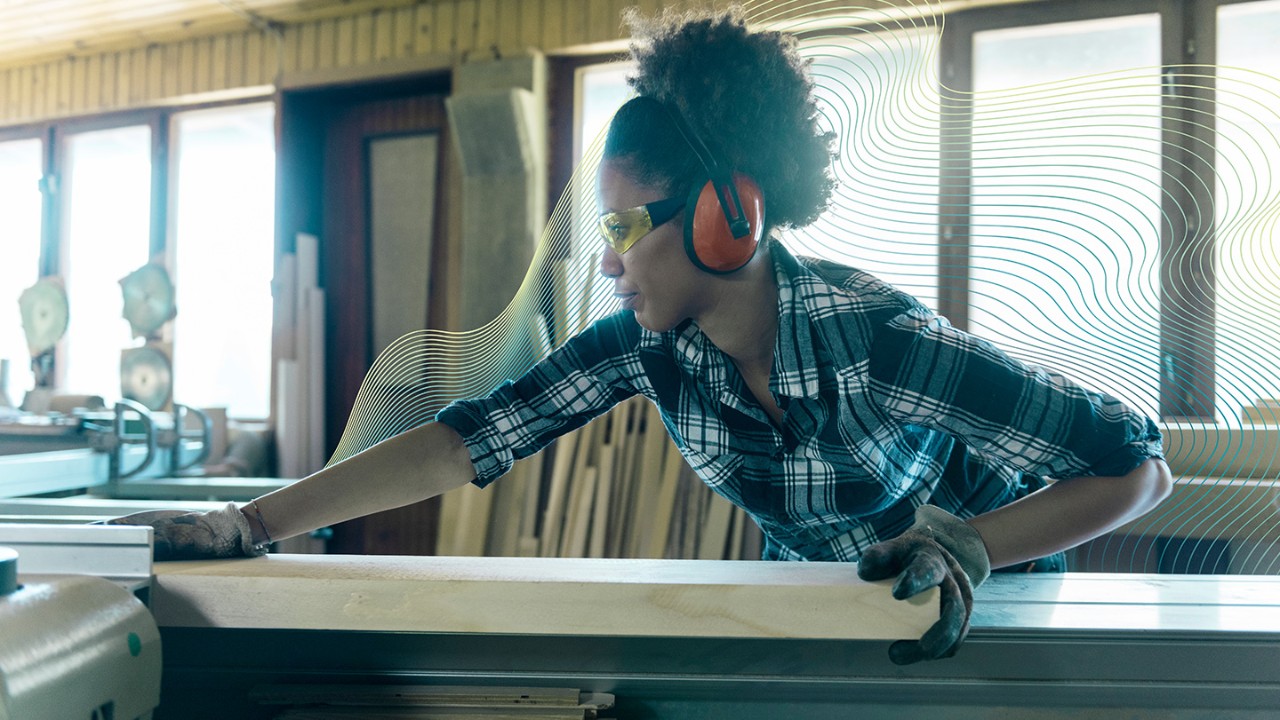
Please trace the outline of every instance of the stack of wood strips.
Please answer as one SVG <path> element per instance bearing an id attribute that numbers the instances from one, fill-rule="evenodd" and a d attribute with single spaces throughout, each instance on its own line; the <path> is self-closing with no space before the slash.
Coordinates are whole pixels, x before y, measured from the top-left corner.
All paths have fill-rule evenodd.
<path id="1" fill-rule="evenodd" d="M 439 555 L 555 557 L 758 560 L 761 542 L 759 530 L 744 512 L 713 492 L 695 476 L 666 433 L 656 408 L 643 397 L 632 398 L 577 431 L 567 434 L 539 454 L 517 462 L 510 473 L 483 490 L 468 485 L 443 496 L 437 551 Z"/>

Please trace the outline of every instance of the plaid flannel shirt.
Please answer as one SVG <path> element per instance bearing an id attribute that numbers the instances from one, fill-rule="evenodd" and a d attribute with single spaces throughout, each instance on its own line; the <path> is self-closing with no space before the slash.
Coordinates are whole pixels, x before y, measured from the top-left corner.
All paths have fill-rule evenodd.
<path id="1" fill-rule="evenodd" d="M 778 287 L 778 331 L 769 388 L 785 415 L 781 428 L 770 420 L 731 361 L 690 320 L 663 334 L 642 329 L 628 310 L 591 324 L 517 380 L 504 382 L 484 398 L 454 402 L 436 416 L 462 435 L 477 473 L 474 484 L 483 487 L 561 435 L 579 427 L 637 392 L 657 404 L 668 432 L 694 471 L 716 492 L 744 509 L 764 531 L 764 559 L 856 561 L 868 546 L 906 530 L 917 506 L 929 502 L 964 518 L 995 509 L 1045 485 L 1046 478 L 1123 475 L 1149 458 L 1162 456 L 1160 435 L 1154 423 L 1110 396 L 1087 390 L 1058 374 L 1022 364 L 989 343 L 958 330 L 912 298 L 864 272 L 823 261 L 794 258 L 778 242 L 771 245 Z"/>

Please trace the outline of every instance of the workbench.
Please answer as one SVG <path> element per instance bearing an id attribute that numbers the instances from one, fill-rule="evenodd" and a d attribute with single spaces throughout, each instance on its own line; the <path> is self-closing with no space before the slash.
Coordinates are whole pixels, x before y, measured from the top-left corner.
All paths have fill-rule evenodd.
<path id="1" fill-rule="evenodd" d="M 271 718 L 281 711 L 253 700 L 277 686 L 380 685 L 574 688 L 614 695 L 618 718 L 947 718 L 1273 718 L 1280 703 L 1280 577 L 1098 574 L 995 575 L 978 591 L 970 638 L 955 658 L 903 668 L 890 664 L 885 653 L 891 639 L 918 635 L 936 614 L 936 594 L 916 603 L 893 602 L 886 583 L 862 583 L 847 564 L 799 563 L 274 555 L 253 560 L 156 564 L 150 607 L 162 632 L 164 659 L 162 704 L 155 718 Z"/>

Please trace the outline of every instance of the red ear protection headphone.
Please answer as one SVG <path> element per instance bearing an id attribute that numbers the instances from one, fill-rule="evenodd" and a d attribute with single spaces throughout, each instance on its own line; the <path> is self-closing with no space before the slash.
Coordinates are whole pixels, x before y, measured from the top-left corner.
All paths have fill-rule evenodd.
<path id="1" fill-rule="evenodd" d="M 667 103 L 662 103 L 681 135 L 705 168 L 708 178 L 706 183 L 692 187 L 685 206 L 684 241 L 686 253 L 696 267 L 713 274 L 728 274 L 741 268 L 752 258 L 763 234 L 764 205 L 763 196 L 757 184 L 745 174 L 730 171 L 693 132 L 676 109 Z"/>

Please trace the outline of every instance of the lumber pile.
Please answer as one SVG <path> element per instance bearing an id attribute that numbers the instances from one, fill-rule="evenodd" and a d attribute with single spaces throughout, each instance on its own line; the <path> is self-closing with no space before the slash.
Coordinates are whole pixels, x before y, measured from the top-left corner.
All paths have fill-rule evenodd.
<path id="1" fill-rule="evenodd" d="M 696 477 L 666 433 L 656 408 L 643 397 L 634 397 L 576 431 L 566 435 L 538 455 L 518 461 L 510 473 L 483 490 L 468 485 L 443 496 L 437 555 L 531 557 L 759 560 L 761 539 L 758 528 L 742 510 L 714 493 Z"/>

